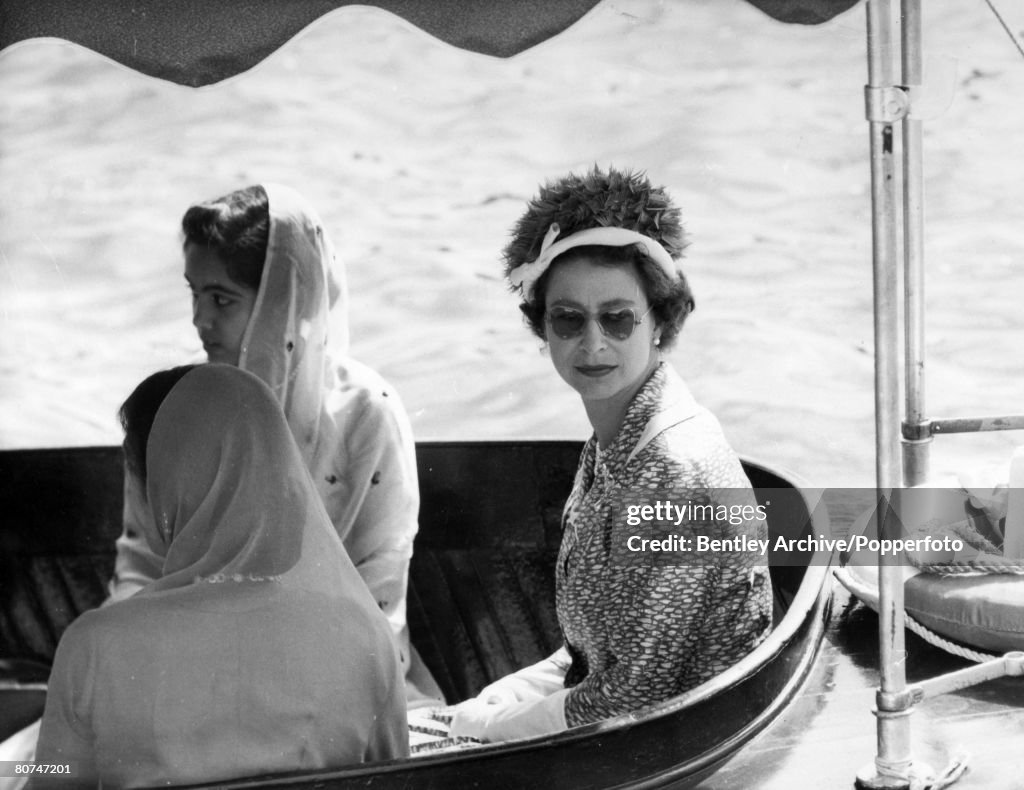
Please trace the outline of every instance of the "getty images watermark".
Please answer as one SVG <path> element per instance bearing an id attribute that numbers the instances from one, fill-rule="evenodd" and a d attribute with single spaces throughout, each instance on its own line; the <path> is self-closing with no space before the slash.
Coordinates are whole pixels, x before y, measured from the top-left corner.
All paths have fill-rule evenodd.
<path id="1" fill-rule="evenodd" d="M 959 557 L 975 552 L 970 536 L 985 521 L 960 492 L 945 490 L 929 493 L 927 501 L 917 494 L 890 522 L 881 536 L 877 526 L 879 507 L 889 513 L 887 502 L 879 503 L 875 489 L 832 489 L 801 492 L 794 489 L 758 489 L 756 500 L 749 489 L 710 492 L 705 500 L 656 498 L 643 502 L 624 502 L 613 510 L 612 556 L 616 561 L 628 563 L 686 564 L 719 561 L 726 555 L 741 556 L 748 562 L 777 565 L 804 565 L 854 557 L 893 557 L 908 564 Z M 839 530 L 832 529 L 829 508 L 843 512 Z"/>

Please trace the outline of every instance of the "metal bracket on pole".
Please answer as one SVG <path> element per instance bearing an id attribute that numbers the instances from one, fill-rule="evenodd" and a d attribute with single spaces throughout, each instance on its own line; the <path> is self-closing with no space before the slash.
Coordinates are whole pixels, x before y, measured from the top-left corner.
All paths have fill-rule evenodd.
<path id="1" fill-rule="evenodd" d="M 875 716 L 883 723 L 893 723 L 885 729 L 902 734 L 902 728 L 895 726 L 895 722 L 909 717 L 915 705 L 927 699 L 1006 676 L 1024 676 L 1024 652 L 1014 651 L 991 661 L 923 681 L 897 693 L 877 692 Z M 857 775 L 855 785 L 861 790 L 909 790 L 914 787 L 927 786 L 936 779 L 930 768 L 913 761 L 895 765 L 877 757 L 875 762 L 861 770 Z M 963 771 L 966 764 L 960 757 L 943 776 L 950 781 L 955 780 Z"/>
<path id="2" fill-rule="evenodd" d="M 907 691 L 912 695 L 912 705 L 929 698 L 956 691 L 981 683 L 1008 676 L 1024 676 L 1024 652 L 1014 651 L 999 658 L 957 671 L 926 680 L 909 687 Z"/>
<path id="3" fill-rule="evenodd" d="M 915 422 L 904 420 L 901 425 L 902 435 L 903 475 L 907 485 L 919 485 L 927 480 L 931 445 L 933 440 L 932 423 L 928 421 Z"/>
<path id="4" fill-rule="evenodd" d="M 910 111 L 910 97 L 906 90 L 897 86 L 888 86 L 876 87 L 869 85 L 865 87 L 865 107 L 866 117 L 869 122 L 888 123 L 895 123 L 904 119 Z"/>
<path id="5" fill-rule="evenodd" d="M 859 790 L 911 790 L 916 787 L 921 787 L 934 778 L 935 774 L 930 766 L 912 761 L 890 762 L 879 754 L 874 761 L 860 770 L 855 777 L 855 787 Z M 912 712 L 912 707 L 896 711 L 888 711 L 879 707 L 873 712 L 885 730 L 898 732 L 905 731 L 909 734 L 909 727 L 900 726 L 900 722 L 906 722 Z M 909 742 L 907 746 L 909 752 Z"/>
<path id="6" fill-rule="evenodd" d="M 978 417 L 939 419 L 931 421 L 929 428 L 931 434 L 941 434 L 1014 430 L 1024 430 L 1024 416 L 995 416 L 993 417 Z"/>
<path id="7" fill-rule="evenodd" d="M 909 442 L 913 442 L 926 441 L 931 439 L 934 429 L 935 423 L 929 420 L 914 423 L 903 420 L 901 427 L 901 432 L 903 439 Z"/>

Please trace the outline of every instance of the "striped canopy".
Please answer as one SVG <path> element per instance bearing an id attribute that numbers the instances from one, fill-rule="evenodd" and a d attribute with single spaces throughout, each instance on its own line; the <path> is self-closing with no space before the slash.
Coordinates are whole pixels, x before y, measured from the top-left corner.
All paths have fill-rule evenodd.
<path id="1" fill-rule="evenodd" d="M 390 11 L 453 46 L 498 57 L 509 57 L 556 35 L 587 13 L 600 0 L 355 0 L 132 0 L 4 0 L 0 12 L 0 49 L 29 38 L 54 37 L 76 42 L 144 74 L 194 87 L 215 83 L 252 68 L 320 16 L 346 5 L 372 5 Z M 859 0 L 746 0 L 770 16 L 784 22 L 817 25 L 854 6 Z"/>

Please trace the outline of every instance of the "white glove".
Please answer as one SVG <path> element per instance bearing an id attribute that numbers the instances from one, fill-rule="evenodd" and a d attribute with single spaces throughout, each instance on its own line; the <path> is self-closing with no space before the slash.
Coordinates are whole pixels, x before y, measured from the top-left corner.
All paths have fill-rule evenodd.
<path id="1" fill-rule="evenodd" d="M 565 700 L 572 689 L 563 688 L 541 698 L 527 701 L 501 701 L 501 695 L 492 698 L 500 701 L 488 702 L 481 696 L 468 700 L 456 706 L 450 729 L 451 736 L 472 737 L 485 742 L 498 742 L 553 734 L 567 729 L 564 710 Z"/>
<path id="2" fill-rule="evenodd" d="M 491 704 L 510 704 L 516 702 L 535 701 L 563 688 L 565 676 L 571 661 L 568 651 L 563 647 L 547 658 L 496 681 L 483 688 L 475 699 Z"/>

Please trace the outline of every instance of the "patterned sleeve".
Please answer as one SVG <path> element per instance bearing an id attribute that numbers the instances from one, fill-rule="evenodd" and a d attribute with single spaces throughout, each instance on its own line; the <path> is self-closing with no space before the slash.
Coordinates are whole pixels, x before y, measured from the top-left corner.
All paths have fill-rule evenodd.
<path id="1" fill-rule="evenodd" d="M 610 646 L 618 661 L 603 670 L 590 672 L 570 693 L 566 701 L 566 721 L 569 726 L 577 726 L 629 712 L 680 693 L 693 684 L 690 679 L 701 641 L 700 626 L 709 604 L 704 592 L 716 577 L 715 569 L 709 567 L 697 568 L 670 567 L 655 569 L 633 569 L 622 575 L 622 583 L 631 587 L 632 617 L 619 616 L 613 619 L 614 633 L 609 636 Z M 678 599 L 680 595 L 692 596 L 683 603 Z"/>
<path id="2" fill-rule="evenodd" d="M 765 638 L 771 622 L 771 589 L 766 562 L 760 553 L 732 547 L 696 552 L 697 539 L 768 538 L 765 523 L 737 457 L 723 440 L 708 447 L 694 460 L 677 461 L 664 440 L 651 450 L 664 472 L 618 492 L 621 498 L 610 507 L 612 540 L 609 561 L 605 568 L 607 589 L 624 591 L 608 608 L 607 646 L 613 658 L 602 670 L 590 672 L 572 691 L 566 700 L 566 720 L 570 727 L 626 713 L 685 692 L 729 668 Z M 622 553 L 623 534 L 639 532 L 632 526 L 625 532 L 619 529 L 629 506 L 660 503 L 679 508 L 642 533 L 661 538 L 675 536 L 677 550 L 642 553 Z"/>

